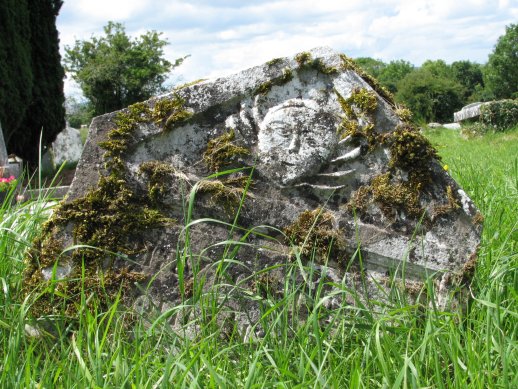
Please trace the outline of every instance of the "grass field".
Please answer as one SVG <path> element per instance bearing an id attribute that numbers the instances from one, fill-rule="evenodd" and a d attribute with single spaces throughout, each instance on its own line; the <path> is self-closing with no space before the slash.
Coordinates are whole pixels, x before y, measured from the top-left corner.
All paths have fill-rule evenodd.
<path id="1" fill-rule="evenodd" d="M 450 173 L 474 200 L 485 218 L 477 270 L 469 291 L 471 295 L 456 312 L 441 312 L 427 303 L 411 305 L 403 298 L 377 304 L 377 314 L 363 306 L 344 305 L 327 313 L 323 303 L 327 298 L 319 287 L 310 296 L 313 300 L 308 303 L 309 316 L 306 321 L 295 321 L 287 308 L 298 304 L 301 287 L 286 280 L 285 293 L 279 300 L 266 302 L 261 322 L 266 330 L 263 338 L 245 341 L 241 336 L 225 336 L 215 320 L 200 321 L 200 335 L 192 339 L 170 328 L 167 321 L 179 314 L 183 308 L 179 307 L 154 320 L 127 311 L 115 300 L 109 310 L 89 309 L 83 304 L 74 327 L 61 336 L 29 337 L 25 331 L 30 300 L 22 300 L 21 288 L 24 253 L 49 211 L 44 200 L 11 208 L 4 205 L 0 211 L 0 388 L 204 388 L 208 387 L 281 388 L 518 388 L 518 128 L 506 133 L 490 134 L 468 140 L 461 138 L 458 132 L 443 129 L 429 130 L 425 133 L 437 147 Z M 216 316 L 211 300 L 203 300 L 202 312 L 209 311 Z M 319 323 L 323 314 L 328 314 L 332 325 L 323 328 Z M 82 302 L 92 297 L 84 290 Z"/>

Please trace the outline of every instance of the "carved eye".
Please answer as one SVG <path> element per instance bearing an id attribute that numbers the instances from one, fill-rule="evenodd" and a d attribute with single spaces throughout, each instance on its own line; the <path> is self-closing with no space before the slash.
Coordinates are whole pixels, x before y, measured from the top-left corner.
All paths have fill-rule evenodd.
<path id="1" fill-rule="evenodd" d="M 311 138 L 307 138 L 306 141 L 307 145 L 309 145 L 311 147 L 316 147 L 318 145 L 315 139 Z"/>
<path id="2" fill-rule="evenodd" d="M 282 128 L 278 128 L 277 131 L 280 135 L 286 138 L 291 136 L 292 134 L 292 132 L 289 128 L 285 127 L 280 127 Z"/>

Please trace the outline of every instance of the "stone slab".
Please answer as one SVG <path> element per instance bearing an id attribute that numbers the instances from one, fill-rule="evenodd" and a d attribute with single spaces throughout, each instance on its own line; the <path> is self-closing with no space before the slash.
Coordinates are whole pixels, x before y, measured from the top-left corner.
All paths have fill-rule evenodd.
<path id="1" fill-rule="evenodd" d="M 86 254 L 91 267 L 130 268 L 120 274 L 142 274 L 146 280 L 136 301 L 164 310 L 192 297 L 194 284 L 208 291 L 222 282 L 221 269 L 225 269 L 224 288 L 232 292 L 229 301 L 239 327 L 243 329 L 257 318 L 257 300 L 245 297 L 259 294 L 255 272 L 278 267 L 268 287 L 280 289 L 289 264 L 302 263 L 351 288 L 361 288 L 364 298 L 383 298 L 383 287 L 392 274 L 405 285 L 412 285 L 432 276 L 438 287 L 437 297 L 446 301 L 452 286 L 466 279 L 480 240 L 480 213 L 466 194 L 442 167 L 429 143 L 409 123 L 405 123 L 390 95 L 359 70 L 347 57 L 323 47 L 291 57 L 279 58 L 231 76 L 191 84 L 121 111 L 95 117 L 68 196 L 43 233 L 34 252 L 42 252 L 52 242 L 52 253 L 74 244 L 106 244 L 105 250 L 121 252 L 116 258 L 89 251 L 59 256 L 59 268 L 74 274 Z M 44 283 L 55 258 L 35 258 L 26 274 Z M 305 272 L 301 270 L 295 279 L 307 283 Z"/>

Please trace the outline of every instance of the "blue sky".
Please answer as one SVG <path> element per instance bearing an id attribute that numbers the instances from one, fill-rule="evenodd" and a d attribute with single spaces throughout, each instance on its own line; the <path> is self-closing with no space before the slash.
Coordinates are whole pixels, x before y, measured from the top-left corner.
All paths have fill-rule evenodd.
<path id="1" fill-rule="evenodd" d="M 57 20 L 57 26 L 60 33 L 61 47 L 73 45 L 76 39 L 83 40 L 102 33 L 103 27 L 109 20 L 125 23 L 127 34 L 137 36 L 149 30 L 161 31 L 169 43 L 165 51 L 167 58 L 172 61 L 179 57 L 190 55 L 183 65 L 175 70 L 171 78 L 172 83 L 184 82 L 200 78 L 211 78 L 232 73 L 267 61 L 275 57 L 286 56 L 318 46 L 329 46 L 352 57 L 368 56 L 386 61 L 404 59 L 418 66 L 427 59 L 443 59 L 449 63 L 458 60 L 469 60 L 485 64 L 499 36 L 505 32 L 505 26 L 518 21 L 518 0 L 255 0 L 251 1 L 241 0 L 65 0 Z M 78 90 L 68 78 L 64 89 L 67 94 L 75 94 Z"/>

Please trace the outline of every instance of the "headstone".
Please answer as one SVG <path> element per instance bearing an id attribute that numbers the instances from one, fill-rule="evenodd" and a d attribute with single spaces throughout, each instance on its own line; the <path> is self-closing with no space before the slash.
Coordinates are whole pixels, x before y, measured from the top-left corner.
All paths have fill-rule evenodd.
<path id="1" fill-rule="evenodd" d="M 8 177 L 12 176 L 17 177 L 20 175 L 20 163 L 15 161 L 11 163 L 9 160 L 9 156 L 7 152 L 3 135 L 3 131 L 0 122 L 0 178 Z"/>
<path id="2" fill-rule="evenodd" d="M 476 102 L 463 107 L 460 111 L 454 113 L 454 122 L 458 122 L 479 117 L 481 113 L 481 108 L 484 104 L 485 105 L 489 103 Z"/>
<path id="3" fill-rule="evenodd" d="M 350 58 L 323 47 L 293 57 L 276 59 L 234 75 L 180 87 L 170 93 L 94 119 L 69 194 L 36 241 L 26 273 L 28 287 L 48 281 L 57 258 L 59 276 L 76 279 L 84 262 L 90 284 L 98 276 L 97 268 L 104 268 L 103 288 L 117 292 L 122 287 L 140 295 L 135 304 L 147 301 L 162 311 L 194 296 L 197 287 L 207 291 L 221 283 L 240 329 L 257 320 L 258 298 L 264 286 L 281 293 L 287 264 L 300 263 L 338 283 L 361 291 L 363 298 L 381 298 L 392 274 L 409 290 L 421 290 L 423 277 L 434 277 L 438 298 L 446 298 L 451 286 L 468 280 L 481 232 L 481 216 L 470 199 L 442 167 L 428 141 L 404 119 L 408 117 L 392 100 L 390 94 L 354 65 Z M 73 243 L 100 247 L 105 251 L 85 249 L 60 253 Z M 41 313 L 49 313 L 45 295 L 40 296 Z M 309 277 L 298 266 L 300 283 Z M 140 290 L 130 287 L 140 281 Z M 64 304 L 74 310 L 74 302 Z"/>
<path id="4" fill-rule="evenodd" d="M 427 124 L 427 127 L 432 128 L 439 128 L 443 126 L 442 124 L 434 122 L 432 122 Z"/>
<path id="5" fill-rule="evenodd" d="M 3 166 L 8 165 L 8 154 L 6 148 L 4 139 L 3 135 L 3 131 L 0 122 L 0 166 Z"/>
<path id="6" fill-rule="evenodd" d="M 56 140 L 52 144 L 52 149 L 53 159 L 55 166 L 60 166 L 64 162 L 74 163 L 79 161 L 83 149 L 83 145 L 81 140 L 80 131 L 74 128 L 67 126 L 64 130 L 57 135 Z"/>

